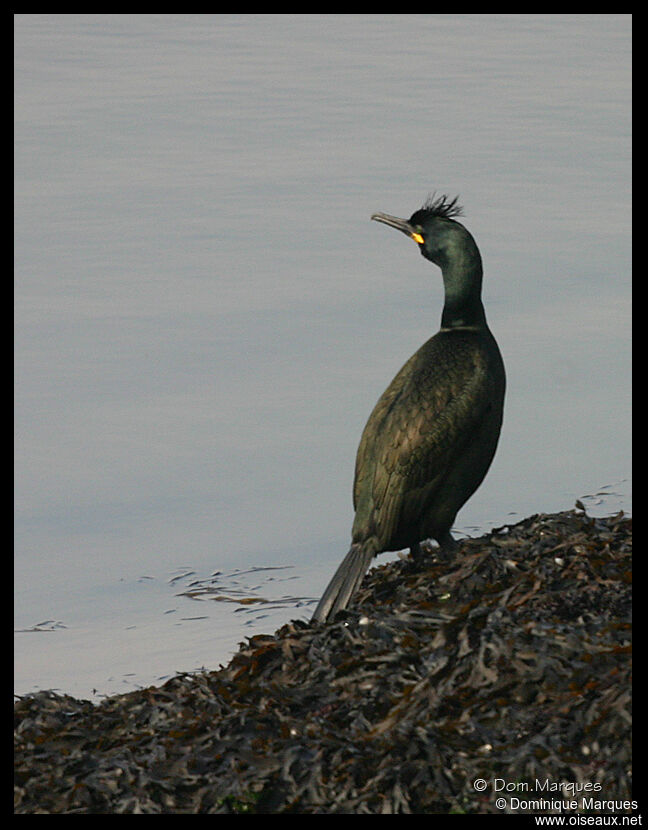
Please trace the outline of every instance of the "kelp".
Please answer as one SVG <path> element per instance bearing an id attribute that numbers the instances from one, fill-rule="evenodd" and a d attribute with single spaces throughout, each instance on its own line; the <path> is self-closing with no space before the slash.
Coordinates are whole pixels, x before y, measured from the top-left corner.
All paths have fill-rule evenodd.
<path id="1" fill-rule="evenodd" d="M 618 805 L 631 798 L 631 520 L 622 514 L 594 519 L 580 509 L 549 515 L 537 515 L 464 542 L 451 564 L 439 560 L 431 547 L 422 566 L 406 558 L 370 570 L 350 610 L 325 626 L 292 620 L 273 634 L 250 637 L 225 668 L 175 676 L 163 685 L 105 699 L 99 705 L 46 691 L 20 698 L 15 706 L 15 811 L 23 813 L 498 813 L 493 783 L 497 778 L 523 791 L 566 786 Z"/>

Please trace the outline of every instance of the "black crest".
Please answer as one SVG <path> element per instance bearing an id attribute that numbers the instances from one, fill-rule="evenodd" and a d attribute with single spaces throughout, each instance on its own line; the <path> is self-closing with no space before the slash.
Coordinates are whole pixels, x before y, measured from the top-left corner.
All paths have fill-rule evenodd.
<path id="1" fill-rule="evenodd" d="M 430 218 L 436 217 L 450 219 L 463 215 L 463 210 L 462 206 L 458 204 L 458 196 L 451 200 L 446 194 L 436 197 L 436 194 L 432 194 L 426 201 L 422 208 L 415 212 L 411 217 L 409 221 L 411 225 L 420 225 Z"/>

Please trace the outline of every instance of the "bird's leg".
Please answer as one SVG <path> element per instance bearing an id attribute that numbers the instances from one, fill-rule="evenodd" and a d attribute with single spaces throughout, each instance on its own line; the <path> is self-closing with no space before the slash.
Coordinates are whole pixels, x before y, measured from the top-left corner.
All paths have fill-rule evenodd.
<path id="1" fill-rule="evenodd" d="M 419 541 L 414 545 L 410 546 L 410 556 L 416 565 L 422 564 L 424 558 L 420 543 Z"/>
<path id="2" fill-rule="evenodd" d="M 441 561 L 450 562 L 454 558 L 454 554 L 459 546 L 450 533 L 446 532 L 436 540 L 438 544 L 437 556 Z M 422 565 L 427 558 L 424 547 L 419 542 L 414 545 L 410 546 L 410 557 L 414 564 L 418 566 Z"/>
<path id="3" fill-rule="evenodd" d="M 439 546 L 439 554 L 441 559 L 447 562 L 452 561 L 455 553 L 459 546 L 448 530 L 441 537 L 437 539 Z"/>

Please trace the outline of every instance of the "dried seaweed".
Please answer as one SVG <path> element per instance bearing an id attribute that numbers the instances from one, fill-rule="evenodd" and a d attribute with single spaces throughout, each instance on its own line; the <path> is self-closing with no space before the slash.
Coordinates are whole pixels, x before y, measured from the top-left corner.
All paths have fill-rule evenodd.
<path id="1" fill-rule="evenodd" d="M 423 566 L 405 559 L 371 570 L 351 610 L 326 627 L 291 621 L 272 635 L 252 637 L 220 671 L 178 675 L 162 685 L 103 700 L 99 705 L 46 691 L 20 698 L 15 707 L 15 811 L 21 813 L 481 813 L 498 812 L 493 794 L 473 789 L 475 779 L 521 782 L 537 780 L 599 783 L 605 800 L 630 798 L 631 654 L 631 520 L 622 514 L 597 520 L 578 510 L 551 515 L 538 515 L 464 543 L 451 566 L 437 560 L 432 550 Z"/>

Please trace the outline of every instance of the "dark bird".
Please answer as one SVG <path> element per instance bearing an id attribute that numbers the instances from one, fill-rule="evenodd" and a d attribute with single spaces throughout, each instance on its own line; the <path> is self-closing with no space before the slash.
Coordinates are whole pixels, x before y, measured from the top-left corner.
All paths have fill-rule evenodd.
<path id="1" fill-rule="evenodd" d="M 420 560 L 420 542 L 433 537 L 446 558 L 457 546 L 450 532 L 458 511 L 480 485 L 494 457 L 502 422 L 505 387 L 505 371 L 499 348 L 488 327 L 481 299 L 482 261 L 478 248 L 470 232 L 454 218 L 463 214 L 456 198 L 433 197 L 407 220 L 377 212 L 370 218 L 398 229 L 416 242 L 423 256 L 442 269 L 445 297 L 440 329 L 403 366 L 375 406 L 364 429 L 357 453 L 353 494 L 355 514 L 351 547 L 326 589 L 313 615 L 313 621 L 326 621 L 346 607 L 360 585 L 374 555 L 409 547 L 413 559 Z"/>

